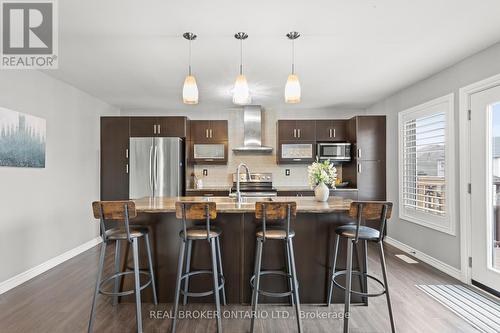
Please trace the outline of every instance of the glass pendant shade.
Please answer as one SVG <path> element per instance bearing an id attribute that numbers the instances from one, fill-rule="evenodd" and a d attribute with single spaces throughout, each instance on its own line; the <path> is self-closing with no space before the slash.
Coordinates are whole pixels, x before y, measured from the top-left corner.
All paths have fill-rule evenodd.
<path id="1" fill-rule="evenodd" d="M 288 77 L 285 88 L 285 102 L 290 104 L 299 103 L 301 99 L 301 88 L 298 76 L 294 74 L 290 74 Z"/>
<path id="2" fill-rule="evenodd" d="M 183 100 L 184 104 L 198 104 L 198 89 L 195 77 L 192 75 L 187 75 L 185 81 L 184 80 L 183 91 Z"/>
<path id="3" fill-rule="evenodd" d="M 249 88 L 245 75 L 241 74 L 236 78 L 236 80 L 233 91 L 233 103 L 235 104 L 242 105 L 249 104 L 251 103 L 251 99 L 250 95 Z"/>

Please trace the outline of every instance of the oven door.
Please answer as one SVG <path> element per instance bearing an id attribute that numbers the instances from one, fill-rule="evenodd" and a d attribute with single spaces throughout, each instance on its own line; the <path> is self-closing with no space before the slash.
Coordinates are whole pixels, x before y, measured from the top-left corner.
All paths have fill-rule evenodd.
<path id="1" fill-rule="evenodd" d="M 350 149 L 351 145 L 350 143 L 319 143 L 317 149 L 318 147 L 318 155 L 320 160 L 343 161 L 350 161 L 351 159 Z"/>

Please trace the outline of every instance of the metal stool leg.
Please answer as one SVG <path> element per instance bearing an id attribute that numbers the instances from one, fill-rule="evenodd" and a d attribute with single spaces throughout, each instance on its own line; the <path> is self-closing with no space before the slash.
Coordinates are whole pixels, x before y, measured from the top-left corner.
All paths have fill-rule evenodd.
<path id="1" fill-rule="evenodd" d="M 141 302 L 140 279 L 139 275 L 140 265 L 139 267 L 138 244 L 138 238 L 133 238 L 132 240 L 133 254 L 134 270 L 135 290 L 136 310 L 137 332 L 142 333 L 142 323 Z"/>
<path id="2" fill-rule="evenodd" d="M 296 314 L 298 329 L 298 333 L 302 332 L 302 323 L 301 318 L 300 303 L 298 287 L 298 282 L 295 263 L 293 246 L 293 242 L 291 238 L 287 240 L 287 244 L 290 255 L 291 260 L 291 265 L 293 280 L 292 278 L 293 288 L 293 292 L 295 300 Z"/>
<path id="3" fill-rule="evenodd" d="M 219 280 L 219 276 L 217 266 L 216 243 L 216 238 L 210 238 L 211 254 L 212 267 L 213 277 L 213 288 L 214 292 L 216 309 L 217 325 L 217 331 L 218 333 L 222 332 L 221 319 L 220 303 L 219 290 L 219 286 L 218 282 Z"/>
<path id="4" fill-rule="evenodd" d="M 174 316 L 172 324 L 171 332 L 173 333 L 176 331 L 177 313 L 178 309 L 179 299 L 181 284 L 181 279 L 183 271 L 184 254 L 185 248 L 185 243 L 183 239 L 180 246 L 178 261 L 178 267 L 176 283 L 175 292 L 174 306 L 173 315 Z"/>
<path id="5" fill-rule="evenodd" d="M 368 244 L 366 239 L 364 242 L 363 240 L 363 259 L 364 269 L 362 270 L 364 274 L 363 277 L 363 291 L 364 293 L 368 293 L 368 276 L 367 278 L 368 270 L 368 263 L 367 256 L 368 256 L 367 252 Z M 368 297 L 363 297 L 363 302 L 365 306 L 368 306 Z"/>
<path id="6" fill-rule="evenodd" d="M 220 243 L 220 237 L 216 237 L 216 245 L 217 255 L 218 267 L 218 271 L 220 276 L 223 277 L 224 276 L 223 271 L 221 254 Z M 222 292 L 222 297 L 223 305 L 226 306 L 227 304 L 225 290 L 225 283 L 221 290 Z M 222 278 L 219 281 L 222 283 Z"/>
<path id="7" fill-rule="evenodd" d="M 250 332 L 253 333 L 254 331 L 255 320 L 257 308 L 258 300 L 258 295 L 260 279 L 261 264 L 262 254 L 263 241 L 258 239 L 257 238 L 256 247 L 255 261 L 254 276 L 254 285 L 252 297 L 252 312 L 251 325 Z"/>
<path id="8" fill-rule="evenodd" d="M 115 274 L 119 273 L 121 268 L 120 267 L 120 263 L 121 245 L 121 241 L 116 239 L 115 244 Z M 113 291 L 114 293 L 118 293 L 120 285 L 121 277 L 116 277 L 114 283 L 114 287 Z M 118 302 L 118 296 L 113 296 L 113 300 L 112 305 L 115 306 Z"/>
<path id="9" fill-rule="evenodd" d="M 186 267 L 185 272 L 186 274 L 190 272 L 191 257 L 192 249 L 192 240 L 188 240 L 186 244 L 187 251 L 186 260 Z M 187 276 L 184 280 L 184 288 L 183 305 L 186 305 L 187 303 L 188 298 L 187 293 L 189 289 L 189 276 Z"/>
<path id="10" fill-rule="evenodd" d="M 153 293 L 153 300 L 155 305 L 158 305 L 157 295 L 156 291 L 155 276 L 153 270 L 153 265 L 151 247 L 148 233 L 146 233 L 144 237 L 145 237 L 146 248 L 147 252 L 149 269 L 149 272 L 151 276 L 151 281 Z"/>
<path id="11" fill-rule="evenodd" d="M 347 238 L 347 250 L 346 275 L 345 298 L 344 321 L 344 327 L 343 332 L 348 333 L 349 331 L 350 302 L 351 296 L 351 291 L 352 269 L 353 243 L 353 240 Z"/>
<path id="12" fill-rule="evenodd" d="M 285 247 L 284 245 L 285 251 L 285 256 L 286 270 L 287 274 L 292 275 L 291 269 L 290 256 L 289 250 L 285 240 Z M 291 276 L 288 280 L 288 286 L 289 290 L 292 290 L 293 286 L 292 278 Z M 290 296 L 290 305 L 293 306 L 295 305 L 293 294 L 291 295 Z"/>
<path id="13" fill-rule="evenodd" d="M 337 257 L 338 253 L 339 244 L 340 240 L 340 236 L 336 234 L 335 243 L 334 257 L 333 260 L 332 269 L 330 277 L 330 282 L 327 301 L 327 306 L 330 306 L 332 297 L 333 297 L 334 284 L 333 279 L 333 275 L 335 274 Z"/>
<path id="14" fill-rule="evenodd" d="M 89 333 L 93 332 L 93 323 L 94 325 L 96 306 L 97 296 L 99 292 L 99 287 L 102 276 L 103 269 L 105 256 L 106 246 L 107 244 L 103 242 L 101 245 L 100 256 L 98 270 L 95 290 L 92 304 L 90 317 L 89 321 L 88 330 Z"/>
<path id="15" fill-rule="evenodd" d="M 383 247 L 383 243 L 381 240 L 379 243 L 380 250 L 379 252 L 380 254 L 380 258 L 382 269 L 383 276 L 384 280 L 386 297 L 387 301 L 390 320 L 392 333 L 396 333 L 395 326 L 392 310 L 392 307 L 389 292 L 387 277 L 386 266 L 384 251 Z"/>

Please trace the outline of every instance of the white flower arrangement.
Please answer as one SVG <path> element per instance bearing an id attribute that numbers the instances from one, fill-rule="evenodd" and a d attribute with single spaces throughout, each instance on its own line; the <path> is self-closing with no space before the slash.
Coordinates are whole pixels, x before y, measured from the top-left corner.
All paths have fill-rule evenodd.
<path id="1" fill-rule="evenodd" d="M 312 188 L 321 183 L 323 183 L 326 185 L 331 184 L 335 184 L 337 176 L 337 170 L 333 164 L 328 160 L 321 162 L 317 161 L 312 163 L 312 165 L 308 166 L 308 178 L 309 184 Z"/>

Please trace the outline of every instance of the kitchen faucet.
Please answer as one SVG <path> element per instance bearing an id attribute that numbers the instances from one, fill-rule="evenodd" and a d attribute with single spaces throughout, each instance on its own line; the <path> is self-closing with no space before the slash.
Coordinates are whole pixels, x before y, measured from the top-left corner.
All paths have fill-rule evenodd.
<path id="1" fill-rule="evenodd" d="M 250 180 L 250 174 L 249 169 L 246 164 L 242 163 L 240 163 L 237 168 L 236 171 L 236 194 L 237 202 L 240 203 L 241 203 L 242 196 L 241 198 L 240 183 L 240 171 L 241 167 L 244 167 L 246 171 L 247 180 Z"/>

